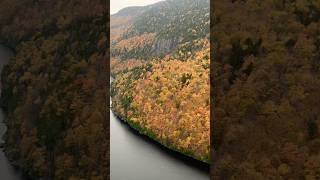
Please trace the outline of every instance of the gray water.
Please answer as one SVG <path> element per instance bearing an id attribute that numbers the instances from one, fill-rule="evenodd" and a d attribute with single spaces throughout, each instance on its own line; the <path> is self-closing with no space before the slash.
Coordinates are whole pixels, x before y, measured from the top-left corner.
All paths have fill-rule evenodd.
<path id="1" fill-rule="evenodd" d="M 111 180 L 209 180 L 209 171 L 206 166 L 199 168 L 199 166 L 203 166 L 203 164 L 190 160 L 167 150 L 159 145 L 136 133 L 116 117 L 110 109 L 110 174 Z"/>
<path id="2" fill-rule="evenodd" d="M 0 179 L 7 180 L 25 180 L 27 179 L 23 177 L 22 173 L 14 168 L 10 163 L 6 157 L 3 151 L 3 149 L 0 149 Z M 1 72 L 4 65 L 8 63 L 10 58 L 13 56 L 12 52 L 8 49 L 0 45 L 0 72 Z M 4 143 L 3 136 L 5 134 L 6 130 L 6 126 L 4 123 L 5 116 L 1 108 L 0 111 L 0 144 Z"/>
<path id="3" fill-rule="evenodd" d="M 207 168 L 198 168 L 197 162 L 186 159 L 174 153 L 168 151 L 144 137 L 140 136 L 114 116 L 113 112 L 110 109 L 110 118 L 111 150 L 110 148 L 111 157 L 110 161 L 111 165 L 110 170 L 111 180 L 192 180 L 209 180 L 209 174 Z M 14 168 L 9 162 L 2 149 L 0 149 L 0 180 L 27 180 L 20 171 Z M 0 45 L 0 73 L 4 65 L 8 63 L 13 54 L 10 50 Z M 6 131 L 6 126 L 4 123 L 5 116 L 1 108 L 0 111 L 0 145 L 4 142 L 3 136 Z"/>

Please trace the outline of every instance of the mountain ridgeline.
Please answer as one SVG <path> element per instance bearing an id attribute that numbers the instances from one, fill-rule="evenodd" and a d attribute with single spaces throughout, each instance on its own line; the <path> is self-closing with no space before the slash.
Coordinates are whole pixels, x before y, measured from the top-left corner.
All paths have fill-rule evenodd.
<path id="1" fill-rule="evenodd" d="M 111 74 L 115 78 L 111 86 L 112 106 L 113 111 L 133 128 L 171 149 L 207 163 L 210 162 L 210 152 L 209 87 L 210 48 L 209 39 L 209 27 L 210 21 L 209 0 L 170 0 L 143 7 L 132 7 L 126 8 L 111 16 Z"/>
<path id="2" fill-rule="evenodd" d="M 143 59 L 151 59 L 151 57 L 163 57 L 166 55 L 171 53 L 184 43 L 191 42 L 198 39 L 209 38 L 209 21 L 210 17 L 209 2 L 208 0 L 170 0 L 157 3 L 156 4 L 144 7 L 139 7 L 124 9 L 110 19 L 119 16 L 130 16 L 135 18 L 131 19 L 132 25 L 128 28 L 125 31 L 116 41 L 115 46 L 111 46 L 111 56 L 119 56 L 126 59 L 130 58 Z M 132 43 L 137 40 L 142 41 L 138 43 Z"/>

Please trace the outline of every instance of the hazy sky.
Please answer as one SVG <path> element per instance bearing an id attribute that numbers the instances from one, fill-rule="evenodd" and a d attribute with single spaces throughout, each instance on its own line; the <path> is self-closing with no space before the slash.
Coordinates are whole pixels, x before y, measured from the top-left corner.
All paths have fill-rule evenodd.
<path id="1" fill-rule="evenodd" d="M 113 14 L 126 7 L 133 6 L 142 6 L 149 5 L 160 1 L 162 0 L 110 0 L 110 13 Z"/>

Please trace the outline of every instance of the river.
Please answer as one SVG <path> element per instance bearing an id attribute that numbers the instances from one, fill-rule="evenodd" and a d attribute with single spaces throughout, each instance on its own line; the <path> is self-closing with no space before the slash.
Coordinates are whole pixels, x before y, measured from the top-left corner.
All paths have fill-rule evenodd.
<path id="1" fill-rule="evenodd" d="M 162 180 L 166 179 L 171 180 L 209 180 L 208 164 L 206 165 L 197 161 L 166 149 L 160 145 L 145 137 L 140 135 L 118 119 L 115 116 L 110 109 L 110 131 L 111 137 L 110 141 L 111 165 L 110 170 L 111 176 L 111 180 Z M 8 160 L 3 151 L 3 149 L 0 149 L 0 179 L 7 180 L 27 180 L 27 178 L 23 176 L 22 172 L 13 167 Z M 10 50 L 0 45 L 0 73 L 4 65 L 8 63 L 13 54 Z M 0 108 L 0 144 L 4 143 L 3 136 L 6 130 L 6 126 L 4 123 L 5 116 L 4 112 Z"/>
<path id="2" fill-rule="evenodd" d="M 110 109 L 110 174 L 111 180 L 209 180 L 209 166 L 205 164 L 169 150 L 133 130 L 126 124 L 118 119 Z"/>
<path id="3" fill-rule="evenodd" d="M 4 153 L 2 147 L 0 150 L 0 179 L 7 180 L 26 180 L 28 179 L 24 177 L 22 173 L 11 165 Z M 4 65 L 8 63 L 10 59 L 13 55 L 12 51 L 5 47 L 0 45 L 0 72 L 1 72 Z M 4 123 L 5 115 L 1 108 L 0 110 L 0 144 L 4 143 L 3 135 L 5 134 L 6 130 L 6 126 Z"/>

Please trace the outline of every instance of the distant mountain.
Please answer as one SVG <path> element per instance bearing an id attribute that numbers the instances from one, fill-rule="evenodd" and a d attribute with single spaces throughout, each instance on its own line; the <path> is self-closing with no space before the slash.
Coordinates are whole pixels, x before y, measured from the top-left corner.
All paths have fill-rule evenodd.
<path id="1" fill-rule="evenodd" d="M 124 8 L 119 11 L 117 11 L 119 12 L 114 15 L 118 16 L 132 16 L 130 15 L 141 13 L 142 10 L 143 12 L 144 7 L 142 6 L 134 6 L 130 7 Z"/>
<path id="2" fill-rule="evenodd" d="M 121 10 L 117 13 L 113 15 L 111 15 L 110 20 L 110 26 L 111 32 L 110 30 L 111 36 L 111 43 L 112 43 L 119 39 L 128 27 L 129 28 L 132 23 L 133 19 L 142 13 L 142 7 L 128 7 L 130 8 L 125 8 Z"/>
<path id="3" fill-rule="evenodd" d="M 111 32 L 118 31 L 118 34 L 113 34 L 112 43 L 117 44 L 111 48 L 111 52 L 112 56 L 119 56 L 123 59 L 129 59 L 134 58 L 143 59 L 147 59 L 151 57 L 162 57 L 170 53 L 171 53 L 184 43 L 203 38 L 209 37 L 209 21 L 210 19 L 209 0 L 167 0 L 152 5 L 141 7 L 131 7 L 123 9 L 111 17 Z M 120 30 L 123 35 L 119 36 L 119 30 Z M 131 42 L 142 41 L 137 44 Z"/>

